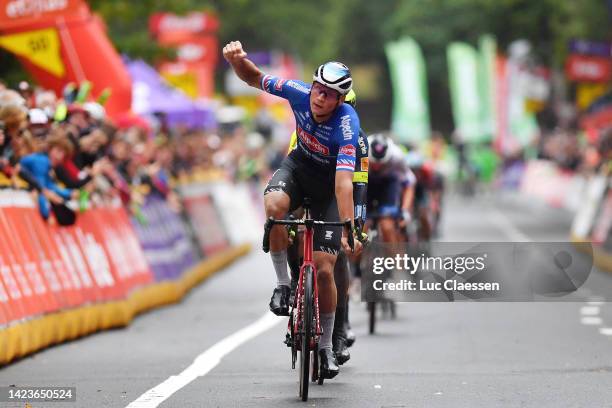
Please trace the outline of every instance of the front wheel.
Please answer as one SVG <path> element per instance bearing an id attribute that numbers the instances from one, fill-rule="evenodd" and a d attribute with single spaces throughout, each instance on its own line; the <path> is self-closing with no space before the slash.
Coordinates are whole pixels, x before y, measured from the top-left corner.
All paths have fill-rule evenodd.
<path id="1" fill-rule="evenodd" d="M 309 372 L 311 360 L 310 355 L 310 344 L 313 333 L 313 311 L 314 307 L 313 290 L 313 278 L 314 272 L 311 266 L 307 266 L 304 271 L 304 294 L 302 304 L 302 315 L 301 336 L 300 375 L 300 396 L 303 401 L 307 401 L 308 397 L 309 377 Z"/>

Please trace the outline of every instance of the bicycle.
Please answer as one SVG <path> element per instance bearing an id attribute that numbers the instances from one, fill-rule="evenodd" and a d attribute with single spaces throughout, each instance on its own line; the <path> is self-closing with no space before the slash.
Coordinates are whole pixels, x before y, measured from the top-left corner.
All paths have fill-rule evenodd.
<path id="1" fill-rule="evenodd" d="M 369 334 L 375 334 L 377 302 L 381 306 L 383 314 L 389 313 L 392 320 L 396 318 L 396 303 L 391 299 L 381 298 L 377 300 L 367 302 L 368 318 L 368 324 Z M 380 231 L 378 229 L 378 222 L 381 215 L 374 213 L 370 213 L 368 216 L 369 223 L 368 234 L 368 241 L 374 244 L 371 248 L 377 248 L 377 244 L 382 244 Z"/>
<path id="2" fill-rule="evenodd" d="M 324 381 L 323 376 L 319 375 L 318 343 L 322 333 L 319 317 L 318 289 L 316 277 L 316 266 L 313 261 L 314 226 L 341 226 L 347 229 L 348 243 L 351 249 L 354 250 L 354 244 L 350 219 L 343 222 L 334 222 L 318 221 L 311 218 L 310 209 L 310 199 L 305 198 L 303 205 L 305 218 L 301 220 L 288 219 L 284 220 L 277 220 L 271 217 L 267 219 L 264 229 L 263 248 L 264 252 L 269 252 L 269 236 L 273 225 L 297 226 L 302 225 L 306 227 L 303 241 L 304 249 L 303 262 L 301 266 L 296 293 L 289 316 L 288 329 L 288 337 L 284 342 L 291 347 L 292 363 L 292 369 L 295 369 L 298 350 L 300 351 L 299 370 L 299 396 L 303 401 L 307 401 L 310 376 L 310 368 L 312 364 L 312 381 L 322 385 Z"/>

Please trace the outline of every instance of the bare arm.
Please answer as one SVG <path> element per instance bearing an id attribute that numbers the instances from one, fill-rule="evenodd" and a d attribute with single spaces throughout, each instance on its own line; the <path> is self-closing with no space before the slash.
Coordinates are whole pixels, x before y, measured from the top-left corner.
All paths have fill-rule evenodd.
<path id="1" fill-rule="evenodd" d="M 340 220 L 343 221 L 347 219 L 353 219 L 354 214 L 353 193 L 353 185 L 352 181 L 353 173 L 348 171 L 337 171 L 335 178 L 335 192 L 339 213 Z"/>
<path id="2" fill-rule="evenodd" d="M 343 221 L 350 218 L 352 227 L 350 232 L 352 235 L 354 226 L 353 223 L 354 212 L 353 193 L 353 185 L 352 180 L 353 176 L 353 172 L 345 171 L 337 171 L 335 178 L 335 192 L 338 208 L 340 221 Z M 343 229 L 341 241 L 341 245 L 345 252 L 350 255 L 351 253 L 347 238 L 347 232 Z M 361 250 L 361 243 L 357 240 L 354 242 L 355 250 L 354 254 L 357 255 Z"/>
<path id="3" fill-rule="evenodd" d="M 414 187 L 415 186 L 411 185 L 404 188 L 404 189 L 401 202 L 401 210 L 410 212 L 412 208 L 413 204 L 414 196 Z"/>
<path id="4" fill-rule="evenodd" d="M 252 61 L 247 58 L 247 53 L 243 50 L 242 45 L 239 41 L 232 41 L 223 48 L 223 55 L 224 57 L 232 67 L 238 77 L 249 85 L 258 89 L 260 89 L 264 74 Z"/>

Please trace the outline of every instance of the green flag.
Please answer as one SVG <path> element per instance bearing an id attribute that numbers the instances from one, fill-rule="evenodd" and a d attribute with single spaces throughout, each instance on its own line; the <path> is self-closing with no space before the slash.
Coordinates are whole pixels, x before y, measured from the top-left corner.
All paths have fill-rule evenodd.
<path id="1" fill-rule="evenodd" d="M 430 137 L 430 128 L 426 73 L 424 59 L 417 43 L 411 37 L 405 37 L 396 42 L 389 43 L 384 47 L 388 59 L 393 89 L 392 131 L 396 134 L 401 142 L 419 143 Z"/>
<path id="2" fill-rule="evenodd" d="M 484 140 L 488 141 L 492 140 L 495 133 L 496 125 L 496 109 L 495 86 L 496 42 L 493 36 L 489 35 L 480 36 L 479 43 L 479 87 L 481 106 L 481 122 L 483 137 Z"/>
<path id="3" fill-rule="evenodd" d="M 468 44 L 455 42 L 449 45 L 447 49 L 447 57 L 449 69 L 449 79 L 452 109 L 455 125 L 455 130 L 460 141 L 471 143 L 484 141 L 482 128 L 481 111 L 481 103 L 478 82 L 478 58 L 476 50 Z"/>

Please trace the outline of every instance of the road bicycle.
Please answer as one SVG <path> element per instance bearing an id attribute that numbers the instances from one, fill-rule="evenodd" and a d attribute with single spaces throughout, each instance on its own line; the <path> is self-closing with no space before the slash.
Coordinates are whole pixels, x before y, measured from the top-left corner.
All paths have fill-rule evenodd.
<path id="1" fill-rule="evenodd" d="M 299 279 L 294 301 L 291 307 L 288 325 L 288 333 L 285 341 L 287 345 L 291 347 L 292 369 L 295 369 L 299 350 L 299 396 L 303 401 L 307 401 L 310 377 L 312 366 L 312 380 L 322 386 L 324 379 L 320 372 L 318 352 L 319 341 L 322 331 L 320 324 L 316 265 L 313 260 L 314 226 L 343 226 L 347 232 L 349 246 L 353 251 L 354 243 L 351 227 L 351 219 L 343 222 L 330 222 L 311 219 L 310 208 L 310 199 L 305 198 L 303 203 L 304 213 L 304 219 L 300 220 L 291 219 L 277 220 L 271 217 L 266 221 L 263 242 L 263 252 L 269 252 L 269 237 L 271 229 L 275 225 L 295 226 L 304 225 L 305 229 L 303 242 L 304 250 L 303 262 L 300 268 Z"/>
<path id="2" fill-rule="evenodd" d="M 376 299 L 371 299 L 367 301 L 368 319 L 368 330 L 369 334 L 374 334 L 376 325 L 377 315 L 377 304 L 379 305 L 384 315 L 389 315 L 392 319 L 396 319 L 396 305 L 393 300 L 384 298 L 384 296 L 377 294 Z M 368 241 L 372 243 L 370 257 L 374 257 L 373 253 L 376 253 L 376 256 L 388 256 L 384 249 L 383 244 L 378 226 L 380 215 L 376 213 L 370 213 L 368 216 Z M 389 276 L 385 275 L 382 277 L 386 280 Z M 366 267 L 361 269 L 367 269 Z"/>

